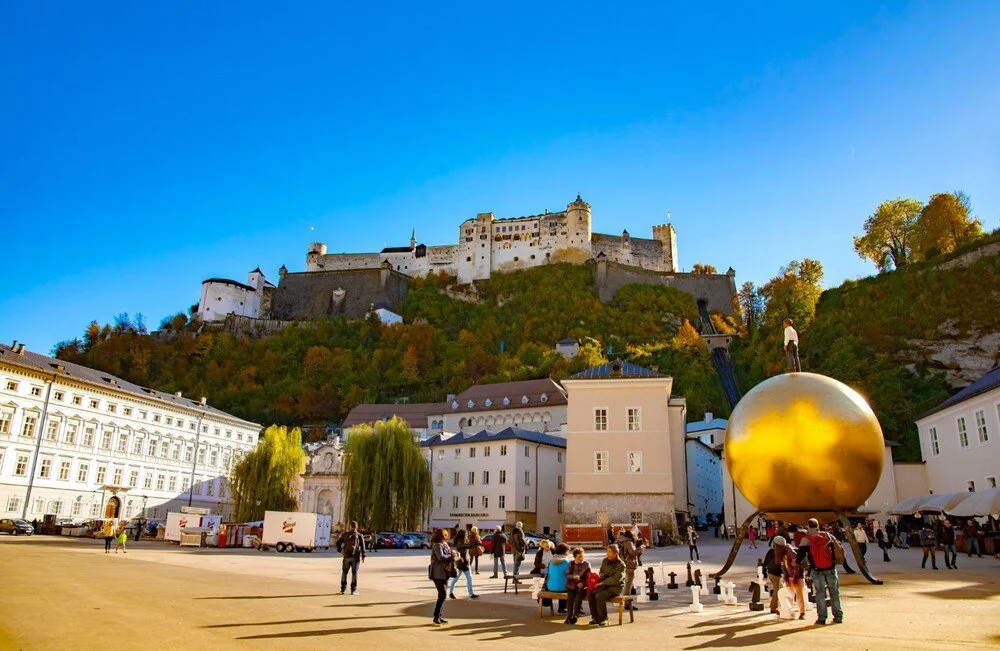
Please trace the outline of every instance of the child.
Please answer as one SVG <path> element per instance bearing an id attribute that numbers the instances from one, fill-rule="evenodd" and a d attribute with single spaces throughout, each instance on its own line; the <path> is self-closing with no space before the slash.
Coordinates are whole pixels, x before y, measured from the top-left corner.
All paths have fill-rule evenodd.
<path id="1" fill-rule="evenodd" d="M 123 525 L 119 531 L 116 538 L 117 543 L 115 551 L 116 555 L 119 549 L 121 549 L 123 553 L 127 553 L 125 549 L 125 544 L 127 540 L 127 534 L 125 529 Z"/>

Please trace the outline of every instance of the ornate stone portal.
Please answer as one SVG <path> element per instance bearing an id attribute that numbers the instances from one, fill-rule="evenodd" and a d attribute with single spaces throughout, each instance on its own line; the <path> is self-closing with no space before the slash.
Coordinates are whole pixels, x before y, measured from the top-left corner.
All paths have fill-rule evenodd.
<path id="1" fill-rule="evenodd" d="M 331 516 L 334 530 L 344 527 L 344 497 L 343 454 L 340 442 L 336 438 L 306 447 L 308 458 L 302 481 L 302 491 L 299 498 L 300 510 L 307 512 L 314 512 Z"/>

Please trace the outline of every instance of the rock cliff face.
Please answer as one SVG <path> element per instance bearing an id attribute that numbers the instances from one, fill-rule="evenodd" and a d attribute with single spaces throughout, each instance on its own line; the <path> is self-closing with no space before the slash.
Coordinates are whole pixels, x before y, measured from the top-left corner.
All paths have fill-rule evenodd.
<path id="1" fill-rule="evenodd" d="M 949 383 L 956 388 L 963 387 L 978 379 L 1000 362 L 1000 333 L 975 330 L 959 335 L 945 323 L 941 328 L 943 336 L 939 339 L 906 339 L 907 348 L 898 353 L 896 357 L 903 364 L 912 369 L 922 362 L 935 369 L 943 371 Z"/>

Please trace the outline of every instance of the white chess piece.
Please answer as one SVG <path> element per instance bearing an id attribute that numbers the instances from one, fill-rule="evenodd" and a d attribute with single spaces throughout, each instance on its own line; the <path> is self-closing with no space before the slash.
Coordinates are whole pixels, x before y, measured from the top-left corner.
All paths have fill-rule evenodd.
<path id="1" fill-rule="evenodd" d="M 702 582 L 700 590 L 701 594 L 706 596 L 710 594 L 709 589 L 707 583 L 707 577 L 702 576 Z"/>
<path id="2" fill-rule="evenodd" d="M 698 585 L 694 583 L 690 588 L 692 596 L 692 602 L 689 606 L 689 611 L 699 613 L 703 612 L 704 608 L 700 601 L 700 591 Z"/>
<path id="3" fill-rule="evenodd" d="M 734 606 L 738 604 L 738 600 L 735 594 L 735 583 L 731 581 L 726 581 L 721 584 L 724 590 L 724 598 L 723 602 L 725 605 Z"/>
<path id="4" fill-rule="evenodd" d="M 787 586 L 783 586 L 778 591 L 778 615 L 779 619 L 796 619 L 797 615 L 795 596 L 792 590 Z"/>

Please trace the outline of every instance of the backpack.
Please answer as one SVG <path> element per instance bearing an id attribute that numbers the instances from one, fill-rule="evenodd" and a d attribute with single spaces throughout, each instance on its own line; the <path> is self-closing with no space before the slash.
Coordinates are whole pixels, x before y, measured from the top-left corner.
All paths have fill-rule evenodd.
<path id="1" fill-rule="evenodd" d="M 355 558 L 359 553 L 359 547 L 357 538 L 360 535 L 355 532 L 351 532 L 346 536 L 343 547 L 343 556 L 347 558 Z"/>
<path id="2" fill-rule="evenodd" d="M 846 556 L 845 551 L 841 543 L 828 534 L 830 541 L 830 545 L 832 548 L 832 557 L 835 565 L 842 565 L 846 560 Z"/>

